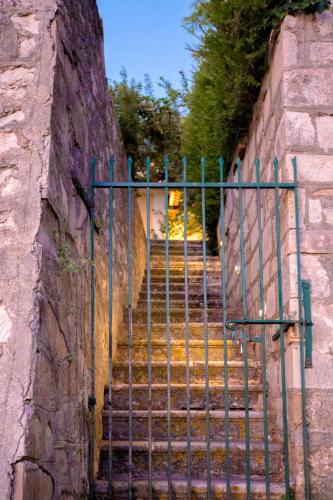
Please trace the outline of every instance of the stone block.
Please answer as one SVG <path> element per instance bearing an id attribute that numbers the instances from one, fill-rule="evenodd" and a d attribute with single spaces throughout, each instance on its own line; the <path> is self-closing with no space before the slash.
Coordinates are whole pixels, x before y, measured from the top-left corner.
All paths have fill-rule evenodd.
<path id="1" fill-rule="evenodd" d="M 315 141 L 315 128 L 312 122 L 310 115 L 306 113 L 286 111 L 285 116 L 285 134 L 286 144 L 289 146 L 313 146 Z"/>
<path id="2" fill-rule="evenodd" d="M 0 304 L 0 344 L 2 343 L 6 343 L 9 339 L 11 335 L 12 327 L 12 321 L 8 314 L 7 310 L 6 310 L 5 306 Z"/>
<path id="3" fill-rule="evenodd" d="M 326 10 L 321 15 L 317 14 L 314 19 L 312 28 L 313 32 L 313 37 L 317 39 L 320 37 L 327 39 L 333 40 L 333 30 L 332 15 L 333 17 L 332 11 Z M 332 10 L 332 4 L 331 7 Z"/>
<path id="4" fill-rule="evenodd" d="M 298 60 L 298 56 L 299 48 L 296 34 L 292 30 L 288 29 L 283 29 L 281 33 L 282 44 L 283 48 L 284 60 L 284 67 L 289 68 L 297 66 Z"/>
<path id="5" fill-rule="evenodd" d="M 0 154 L 6 153 L 10 150 L 18 148 L 18 139 L 16 134 L 12 132 L 0 132 Z"/>
<path id="6" fill-rule="evenodd" d="M 14 467 L 14 489 L 13 500 L 52 500 L 54 490 L 52 477 L 43 470 L 36 464 L 25 460 L 27 461 L 16 463 Z"/>
<path id="7" fill-rule="evenodd" d="M 303 278 L 311 281 L 312 291 L 312 296 L 320 298 L 330 297 L 330 279 L 321 259 L 321 257 L 317 255 L 303 255 L 302 260 Z"/>
<path id="8" fill-rule="evenodd" d="M 274 318 L 276 315 L 278 310 L 277 297 L 277 287 L 275 283 L 272 283 L 269 287 L 266 293 L 265 301 L 266 309 L 266 317 L 269 318 Z"/>
<path id="9" fill-rule="evenodd" d="M 301 231 L 301 252 L 308 254 L 333 254 L 333 235 L 331 230 L 319 229 L 309 229 Z M 295 231 L 289 231 L 288 236 L 288 242 L 287 244 L 289 253 L 296 253 L 296 248 Z"/>
<path id="10" fill-rule="evenodd" d="M 324 211 L 324 215 L 326 223 L 333 225 L 333 208 L 325 208 Z"/>
<path id="11" fill-rule="evenodd" d="M 326 442 L 315 450 L 313 450 L 311 444 L 313 437 L 310 433 L 310 448 L 309 459 L 313 499 L 317 498 L 321 500 L 331 500 L 333 496 L 333 486 L 332 481 L 327 479 L 330 477 L 333 466 L 333 447 L 328 445 L 330 444 Z"/>
<path id="12" fill-rule="evenodd" d="M 2 197 L 7 196 L 14 195 L 20 191 L 22 185 L 18 178 L 16 176 L 11 170 L 12 169 L 4 169 L 0 174 L 0 196 Z"/>
<path id="13" fill-rule="evenodd" d="M 269 86 L 271 89 L 271 97 L 273 103 L 277 96 L 277 95 L 281 88 L 281 84 L 283 80 L 283 74 L 285 62 L 285 57 L 282 40 L 280 39 L 275 48 L 275 50 L 272 64 L 271 65 L 271 72 L 269 80 Z"/>
<path id="14" fill-rule="evenodd" d="M 309 199 L 308 202 L 309 209 L 308 210 L 308 216 L 310 224 L 317 224 L 321 223 L 322 219 L 322 208 L 321 201 L 318 199 Z"/>
<path id="15" fill-rule="evenodd" d="M 289 345 L 286 351 L 286 380 L 288 389 L 301 389 L 300 363 L 300 349 L 299 344 L 294 344 Z"/>
<path id="16" fill-rule="evenodd" d="M 284 87 L 285 105 L 288 106 L 298 107 L 321 106 L 333 106 L 333 87 L 331 83 L 333 78 L 333 68 L 329 68 L 325 69 L 321 68 L 311 69 L 308 68 L 304 69 L 299 69 L 288 71 L 284 73 Z"/>
<path id="17" fill-rule="evenodd" d="M 10 18 L 16 27 L 22 30 L 32 34 L 35 35 L 39 33 L 39 25 L 40 23 L 35 14 L 31 13 L 19 15 L 14 15 Z"/>
<path id="18" fill-rule="evenodd" d="M 29 38 L 25 40 L 24 40 L 20 43 L 19 50 L 19 54 L 21 58 L 25 58 L 30 57 L 33 53 L 36 47 L 36 42 L 34 38 Z"/>
<path id="19" fill-rule="evenodd" d="M 7 96 L 11 96 L 15 95 L 22 98 L 25 94 L 21 92 L 32 82 L 35 73 L 35 69 L 31 68 L 25 68 L 20 66 L 5 70 L 0 73 L 0 94 L 4 95 L 7 91 Z"/>
<path id="20" fill-rule="evenodd" d="M 17 57 L 18 49 L 18 36 L 17 32 L 10 21 L 4 17 L 0 21 L 0 59 L 1 61 L 5 60 L 9 60 Z"/>
<path id="21" fill-rule="evenodd" d="M 329 116 L 320 116 L 316 118 L 318 138 L 319 145 L 326 153 L 333 150 L 333 115 Z"/>
<path id="22" fill-rule="evenodd" d="M 20 110 L 13 113 L 7 114 L 0 118 L 0 127 L 3 127 L 16 121 L 16 122 L 20 122 L 24 120 L 25 116 L 23 112 Z"/>
<path id="23" fill-rule="evenodd" d="M 315 183 L 319 183 L 326 184 L 326 188 L 328 187 L 328 183 L 333 183 L 333 171 L 332 167 L 333 163 L 333 155 L 307 154 L 303 154 L 301 153 L 297 155 L 298 175 L 298 180 L 301 182 L 310 182 L 312 186 L 314 182 Z M 293 155 L 288 155 L 287 159 L 289 166 Z"/>
<path id="24" fill-rule="evenodd" d="M 333 42 L 322 41 L 320 42 L 314 42 L 310 44 L 309 53 L 310 61 L 328 65 L 333 62 Z"/>

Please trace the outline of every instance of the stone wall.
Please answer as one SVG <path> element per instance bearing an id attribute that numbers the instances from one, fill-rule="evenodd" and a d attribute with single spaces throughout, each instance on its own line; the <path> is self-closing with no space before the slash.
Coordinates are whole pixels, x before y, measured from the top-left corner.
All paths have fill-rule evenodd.
<path id="1" fill-rule="evenodd" d="M 105 78 L 102 28 L 95 1 L 75 0 L 71 2 L 51 0 L 0 0 L 0 270 L 0 384 L 3 389 L 0 398 L 0 499 L 87 498 L 87 448 L 89 413 L 87 404 L 90 388 L 90 356 L 89 253 L 90 157 L 95 156 L 97 160 L 96 178 L 108 179 L 108 158 L 114 154 L 116 162 L 115 178 L 123 180 L 126 173 L 126 160 Z M 108 364 L 108 245 L 108 193 L 99 191 L 96 195 L 96 440 L 101 436 L 101 411 Z M 114 200 L 114 338 L 115 344 L 127 298 L 127 193 L 116 192 Z M 134 297 L 138 292 L 145 266 L 145 241 L 143 225 L 134 199 Z"/>
<path id="2" fill-rule="evenodd" d="M 333 335 L 333 289 L 331 285 L 333 273 L 333 86 L 333 14 L 332 9 L 320 15 L 287 17 L 271 51 L 270 68 L 264 80 L 260 96 L 255 109 L 246 147 L 240 143 L 237 154 L 242 158 L 242 175 L 244 181 L 255 181 L 256 172 L 253 164 L 255 157 L 261 160 L 262 181 L 273 181 L 272 159 L 276 155 L 280 162 L 279 174 L 282 181 L 293 181 L 292 157 L 297 156 L 299 181 L 302 266 L 302 279 L 310 279 L 313 320 L 313 369 L 306 369 L 307 408 L 310 476 L 313 498 L 328 499 L 333 497 L 332 475 L 333 465 L 333 428 L 330 416 L 333 399 L 332 357 Z M 299 343 L 297 331 L 290 329 L 286 336 L 286 358 L 291 472 L 298 498 L 303 498 L 302 448 L 300 406 L 300 386 Z M 298 317 L 295 242 L 295 224 L 293 192 L 280 194 L 281 219 L 283 290 L 284 317 Z M 261 196 L 263 227 L 265 309 L 263 313 L 267 319 L 278 318 L 277 255 L 274 192 L 262 191 Z M 258 251 L 258 227 L 256 193 L 248 191 L 244 193 L 244 222 L 247 283 L 247 305 L 249 317 L 260 318 Z M 230 190 L 227 195 L 226 204 L 228 295 L 228 305 L 233 317 L 241 317 L 241 289 L 238 192 Z M 268 356 L 269 409 L 272 417 L 270 432 L 278 439 L 282 439 L 280 352 L 279 342 L 272 342 L 273 329 L 266 328 Z M 233 168 L 228 179 L 236 182 L 237 174 Z"/>

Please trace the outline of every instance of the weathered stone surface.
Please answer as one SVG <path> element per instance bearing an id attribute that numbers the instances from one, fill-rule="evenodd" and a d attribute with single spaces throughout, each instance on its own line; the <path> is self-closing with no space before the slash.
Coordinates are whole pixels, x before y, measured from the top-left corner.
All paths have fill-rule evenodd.
<path id="1" fill-rule="evenodd" d="M 17 56 L 18 48 L 18 34 L 14 27 L 12 23 L 9 19 L 5 17 L 0 17 L 0 60 L 9 60 Z"/>
<path id="2" fill-rule="evenodd" d="M 301 113 L 297 112 L 287 111 L 285 114 L 285 132 L 288 145 L 297 146 L 310 146 L 314 145 L 315 139 L 315 128 L 313 124 L 310 116 L 306 113 Z"/>
<path id="3" fill-rule="evenodd" d="M 313 369 L 306 369 L 305 376 L 308 390 L 307 401 L 309 444 L 310 481 L 314 498 L 332 498 L 331 476 L 332 472 L 331 425 L 325 426 L 332 404 L 332 384 L 330 374 L 332 370 L 333 332 L 332 310 L 333 292 L 331 285 L 333 274 L 332 264 L 333 212 L 332 196 L 333 190 L 333 85 L 333 13 L 331 9 L 315 16 L 287 16 L 281 28 L 281 33 L 271 60 L 271 67 L 264 79 L 261 93 L 248 137 L 256 137 L 256 145 L 248 148 L 243 161 L 243 179 L 250 179 L 253 172 L 248 171 L 255 157 L 261 158 L 261 179 L 269 181 L 273 180 L 272 159 L 275 153 L 280 161 L 279 178 L 292 183 L 294 179 L 292 160 L 296 155 L 299 186 L 299 220 L 301 229 L 302 279 L 308 279 L 311 283 L 313 330 Z M 291 478 L 296 488 L 296 498 L 304 499 L 303 452 L 302 448 L 299 341 L 297 332 L 289 330 L 286 342 L 286 365 Z M 280 195 L 283 315 L 298 318 L 298 298 L 294 194 Z M 264 313 L 267 318 L 278 318 L 278 296 L 276 218 L 273 193 L 261 192 L 261 201 L 263 236 L 263 249 Z M 242 304 L 241 290 L 234 276 L 234 266 L 240 262 L 237 216 L 238 201 L 233 192 L 228 192 L 225 208 L 228 236 L 226 249 L 228 302 L 237 308 Z M 271 423 L 277 436 L 282 436 L 281 375 L 281 356 L 278 343 L 271 340 L 274 328 L 266 328 L 267 348 L 268 405 L 271 417 Z M 250 209 L 244 220 L 245 233 L 249 232 L 252 244 L 245 243 L 247 314 L 251 317 L 258 318 L 259 304 L 258 229 L 252 229 L 253 217 L 257 218 L 255 208 Z M 231 172 L 229 181 L 237 181 L 236 177 Z M 253 328 L 257 335 L 259 329 Z"/>
<path id="4" fill-rule="evenodd" d="M 4 343 L 7 342 L 11 334 L 12 322 L 4 306 L 0 306 L 0 343 Z"/>
<path id="5" fill-rule="evenodd" d="M 323 42 L 315 42 L 310 45 L 310 52 L 309 50 L 310 57 L 311 62 L 317 62 L 321 64 L 329 64 L 333 62 L 333 42 L 325 41 Z"/>
<path id="6" fill-rule="evenodd" d="M 39 500 L 87 497 L 87 475 L 88 397 L 90 389 L 89 280 L 89 229 L 90 161 L 93 154 L 98 158 L 97 175 L 107 180 L 109 173 L 109 157 L 114 154 L 116 162 L 115 174 L 117 179 L 125 179 L 126 160 L 120 135 L 106 82 L 102 46 L 102 27 L 95 2 L 86 0 L 70 2 L 51 0 L 0 0 L 0 57 L 2 64 L 0 71 L 0 192 L 1 198 L 0 221 L 0 385 L 8 389 L 0 395 L 0 499 L 6 500 L 12 497 Z M 96 194 L 96 218 L 102 225 L 96 233 L 96 358 L 96 388 L 97 408 L 102 408 L 108 363 L 108 254 L 108 195 L 100 192 Z M 114 335 L 115 347 L 126 296 L 127 274 L 127 194 L 115 193 L 114 252 Z M 145 265 L 145 244 L 143 227 L 134 198 L 133 237 L 135 272 L 133 283 L 133 296 L 136 300 Z M 64 251 L 71 265 L 69 270 L 59 258 L 59 251 Z M 96 424 L 96 440 L 102 436 L 102 421 Z M 86 196 L 82 198 L 73 179 L 80 182 Z"/>
<path id="7" fill-rule="evenodd" d="M 320 199 L 309 199 L 308 204 L 309 202 L 309 220 L 310 224 L 312 224 L 321 223 L 322 219 L 322 207 Z"/>
<path id="8" fill-rule="evenodd" d="M 333 115 L 331 116 L 321 116 L 316 119 L 317 123 L 318 139 L 320 147 L 327 153 L 333 150 L 332 138 L 333 132 Z M 333 64 L 333 58 L 332 61 Z"/>
<path id="9" fill-rule="evenodd" d="M 285 103 L 288 106 L 304 107 L 323 106 L 333 106 L 333 89 L 330 83 L 332 81 L 333 73 L 333 68 L 321 69 L 320 68 L 312 69 L 308 68 L 289 71 L 284 74 L 284 81 Z"/>
<path id="10" fill-rule="evenodd" d="M 25 461 L 15 464 L 14 473 L 14 489 L 13 500 L 28 500 L 38 498 L 48 500 L 52 500 L 54 491 L 54 485 L 51 476 L 48 474 L 36 464 L 32 462 Z"/>

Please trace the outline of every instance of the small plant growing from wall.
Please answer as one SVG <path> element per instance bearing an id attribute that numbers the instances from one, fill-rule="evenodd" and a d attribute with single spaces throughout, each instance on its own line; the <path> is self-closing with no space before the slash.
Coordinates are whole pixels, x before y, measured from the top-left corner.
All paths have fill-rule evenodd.
<path id="1" fill-rule="evenodd" d="M 87 259 L 83 259 L 79 257 L 74 256 L 71 250 L 68 245 L 62 243 L 62 238 L 60 233 L 54 228 L 52 232 L 53 237 L 56 247 L 56 251 L 57 261 L 60 267 L 68 274 L 75 274 L 83 272 L 88 262 Z"/>

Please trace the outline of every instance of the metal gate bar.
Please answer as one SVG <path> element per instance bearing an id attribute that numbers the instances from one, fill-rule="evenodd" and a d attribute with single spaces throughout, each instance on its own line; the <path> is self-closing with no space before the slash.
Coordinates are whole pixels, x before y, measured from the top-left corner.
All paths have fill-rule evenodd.
<path id="1" fill-rule="evenodd" d="M 110 208 L 113 207 L 113 188 L 109 188 L 109 193 L 109 305 L 109 326 L 109 373 L 108 396 L 108 411 L 109 425 L 108 432 L 109 442 L 108 446 L 109 454 L 109 468 L 108 495 L 111 500 L 112 498 L 112 455 L 113 449 L 112 442 L 113 438 L 112 433 L 113 427 L 112 416 L 113 418 L 112 397 L 112 388 L 113 366 L 113 306 L 112 294 L 113 288 L 112 283 L 113 285 L 113 210 Z M 109 167 L 109 180 L 113 182 L 114 164 L 114 158 L 111 157 Z"/>
<path id="2" fill-rule="evenodd" d="M 227 329 L 226 325 L 227 321 L 227 297 L 226 290 L 227 276 L 225 250 L 226 246 L 225 215 L 225 207 L 224 203 L 225 191 L 223 187 L 221 187 L 220 192 L 220 234 L 221 248 L 220 252 L 222 296 L 223 320 L 223 348 L 224 370 L 224 401 L 225 423 L 225 432 L 226 436 L 225 440 L 226 452 L 226 486 L 227 500 L 231 500 L 231 482 L 230 478 L 231 474 L 230 445 L 230 434 L 229 411 L 229 384 L 228 361 L 228 352 L 227 348 L 228 344 Z M 224 161 L 221 157 L 219 161 L 220 182 L 223 183 L 224 175 Z"/>
<path id="3" fill-rule="evenodd" d="M 132 412 L 133 408 L 132 393 L 132 353 L 133 331 L 133 325 L 132 327 L 133 319 L 132 296 L 132 202 L 133 204 L 132 195 L 132 188 L 129 184 L 128 189 L 128 373 L 129 395 L 128 408 L 129 406 L 129 419 L 128 424 L 129 436 L 128 443 L 129 441 L 128 460 L 128 488 L 129 500 L 132 500 L 132 485 L 133 477 L 132 479 L 133 467 L 133 431 Z M 131 183 L 132 177 L 132 161 L 130 157 L 128 160 L 128 177 L 129 183 Z"/>
<path id="4" fill-rule="evenodd" d="M 287 403 L 286 380 L 285 353 L 285 339 L 283 326 L 280 324 L 280 344 L 281 366 L 282 401 L 283 428 L 284 442 L 285 477 L 286 494 L 286 498 L 290 499 L 289 459 L 288 438 L 288 424 Z M 276 232 L 277 257 L 278 271 L 278 292 L 279 314 L 279 319 L 282 320 L 284 315 L 283 306 L 283 292 L 282 271 L 281 248 L 281 224 L 279 196 L 279 190 L 276 186 L 275 191 L 275 200 Z M 275 157 L 273 161 L 275 183 L 277 184 L 279 180 L 279 171 L 278 173 L 279 165 L 277 160 Z"/>
<path id="5" fill-rule="evenodd" d="M 95 166 L 96 162 L 94 158 L 91 161 L 91 180 L 92 184 L 91 193 L 90 222 L 90 304 L 90 339 L 91 343 L 90 376 L 90 395 L 88 401 L 88 407 L 90 414 L 90 423 L 89 434 L 88 451 L 89 471 L 88 469 L 89 487 L 89 494 L 90 500 L 93 500 L 94 496 L 94 485 L 95 441 L 95 406 L 96 402 L 95 395 L 95 248 L 94 244 L 95 228 L 95 210 L 94 206 L 95 200 L 95 189 L 93 185 L 95 182 Z"/>
<path id="6" fill-rule="evenodd" d="M 300 333 L 300 361 L 302 404 L 304 469 L 305 483 L 304 492 L 306 500 L 310 498 L 308 470 L 305 388 L 305 371 L 304 328 L 312 326 L 310 306 L 307 299 L 304 323 L 303 314 L 297 169 L 296 159 L 293 160 L 294 182 L 279 182 L 279 162 L 274 158 L 274 182 L 260 182 L 260 161 L 256 161 L 256 182 L 242 182 L 241 161 L 237 162 L 238 182 L 223 182 L 223 159 L 219 160 L 220 172 L 220 182 L 205 182 L 205 159 L 201 160 L 201 182 L 187 182 L 187 161 L 183 159 L 183 182 L 169 182 L 169 161 L 164 159 L 165 182 L 150 182 L 150 160 L 146 163 L 147 182 L 132 182 L 132 160 L 128 159 L 128 182 L 114 182 L 114 159 L 109 160 L 109 181 L 97 182 L 95 178 L 96 163 L 93 158 L 91 165 L 92 192 L 90 212 L 91 262 L 91 374 L 90 395 L 88 403 L 91 414 L 89 442 L 89 465 L 90 499 L 94 494 L 94 473 L 95 451 L 94 435 L 95 399 L 95 259 L 94 242 L 95 220 L 95 188 L 109 189 L 109 394 L 108 405 L 109 425 L 108 468 L 109 478 L 108 495 L 112 499 L 112 463 L 113 459 L 112 404 L 113 347 L 112 334 L 113 224 L 113 189 L 127 189 L 128 199 L 128 384 L 129 391 L 128 418 L 128 495 L 131 500 L 133 493 L 133 350 L 133 298 L 132 283 L 133 263 L 132 248 L 133 190 L 140 188 L 146 190 L 147 228 L 147 295 L 148 405 L 148 490 L 149 499 L 153 497 L 152 422 L 152 351 L 150 206 L 150 192 L 151 188 L 164 189 L 165 197 L 165 246 L 167 379 L 167 411 L 168 463 L 167 467 L 168 499 L 172 499 L 172 479 L 173 475 L 172 452 L 171 387 L 171 358 L 169 252 L 169 189 L 182 189 L 184 197 L 184 271 L 186 346 L 186 423 L 187 457 L 187 496 L 191 499 L 191 455 L 190 334 L 189 328 L 190 316 L 188 300 L 189 296 L 188 244 L 187 237 L 188 222 L 187 215 L 187 198 L 189 189 L 200 189 L 202 198 L 203 304 L 205 375 L 205 401 L 207 480 L 207 498 L 212 496 L 211 473 L 211 452 L 208 311 L 207 282 L 206 213 L 206 189 L 220 189 L 221 282 L 222 290 L 224 357 L 224 401 L 226 468 L 226 498 L 231 499 L 231 469 L 228 370 L 227 329 L 235 329 L 249 325 L 258 325 L 261 329 L 261 336 L 249 338 L 246 334 L 242 334 L 244 365 L 245 436 L 246 440 L 246 491 L 248 500 L 251 494 L 251 459 L 249 415 L 248 352 L 248 342 L 260 342 L 262 346 L 262 377 L 263 395 L 266 498 L 270 499 L 270 473 L 268 427 L 265 330 L 265 325 L 279 325 L 280 338 L 285 475 L 286 499 L 291 499 L 290 487 L 288 445 L 288 424 L 284 340 L 285 327 L 298 325 Z M 281 189 L 294 191 L 298 282 L 299 320 L 284 319 L 283 308 L 281 248 L 281 223 L 279 194 Z M 227 320 L 226 263 L 225 249 L 226 243 L 224 198 L 226 189 L 237 189 L 239 194 L 241 277 L 243 319 Z M 278 275 L 279 320 L 264 319 L 263 236 L 261 205 L 261 189 L 274 190 L 275 198 L 276 232 Z M 256 190 L 257 206 L 260 300 L 261 318 L 257 320 L 247 318 L 243 190 Z M 307 341 L 307 353 L 311 352 L 310 332 Z"/>
<path id="7" fill-rule="evenodd" d="M 294 181 L 296 185 L 294 192 L 295 222 L 296 232 L 297 273 L 298 289 L 298 301 L 300 328 L 299 326 L 300 338 L 300 369 L 302 401 L 302 426 L 303 448 L 304 472 L 304 487 L 306 500 L 310 500 L 311 494 L 310 487 L 308 463 L 308 438 L 307 429 L 306 406 L 305 366 L 304 343 L 303 309 L 302 298 L 302 282 L 300 234 L 299 207 L 298 188 L 297 160 L 295 156 L 292 161 L 293 165 Z"/>
<path id="8" fill-rule="evenodd" d="M 185 186 L 183 193 L 184 215 L 184 274 L 185 296 L 185 324 L 186 346 L 186 409 L 187 413 L 186 418 L 186 428 L 187 450 L 187 493 L 188 499 L 191 499 L 192 493 L 191 466 L 192 455 L 191 450 L 191 406 L 190 398 L 191 400 L 190 389 L 190 353 L 189 316 L 189 310 L 188 299 L 189 295 L 188 290 L 188 238 L 187 231 L 188 227 L 187 214 L 187 189 Z M 186 184 L 187 174 L 187 159 L 183 158 L 183 180 Z"/>
<path id="9" fill-rule="evenodd" d="M 209 377 L 209 355 L 208 332 L 207 289 L 207 271 L 206 267 L 207 259 L 206 236 L 206 196 L 205 189 L 203 186 L 201 192 L 202 216 L 202 230 L 203 268 L 203 292 L 204 306 L 203 310 L 204 328 L 204 338 L 205 360 L 205 399 L 206 421 L 206 447 L 207 469 L 207 498 L 211 499 L 211 447 L 210 424 L 210 400 Z M 205 184 L 205 160 L 201 159 L 201 167 L 202 183 Z"/>
<path id="10" fill-rule="evenodd" d="M 246 480 L 247 500 L 250 500 L 251 493 L 250 462 L 251 458 L 250 441 L 249 410 L 249 396 L 248 373 L 248 343 L 245 334 L 242 342 L 244 354 L 244 379 L 245 423 L 246 447 Z M 239 206 L 240 228 L 240 241 L 241 263 L 241 275 L 242 305 L 243 319 L 247 318 L 246 280 L 245 244 L 244 241 L 244 220 L 243 197 L 243 192 L 241 187 L 239 190 Z M 237 164 L 238 181 L 241 185 L 242 181 L 241 163 L 238 159 Z"/>
<path id="11" fill-rule="evenodd" d="M 262 374 L 263 396 L 264 426 L 265 461 L 266 500 L 270 500 L 270 478 L 269 455 L 269 437 L 268 420 L 267 397 L 267 384 L 266 361 L 266 348 L 265 329 L 265 325 L 261 325 L 262 349 Z M 261 193 L 259 188 L 257 188 L 256 193 L 258 228 L 258 246 L 259 268 L 260 303 L 261 316 L 263 319 L 265 312 L 264 289 L 263 258 L 263 239 L 262 220 L 261 197 Z M 260 184 L 260 160 L 255 160 L 256 174 L 256 182 Z"/>
<path id="12" fill-rule="evenodd" d="M 168 179 L 169 171 L 168 173 L 169 163 L 166 157 L 164 162 L 165 170 L 165 230 L 166 234 L 165 239 L 166 267 L 166 329 L 167 351 L 167 415 L 168 421 L 167 425 L 168 431 L 168 466 L 167 470 L 168 486 L 168 499 L 171 500 L 172 496 L 172 465 L 171 430 L 171 367 L 170 338 L 170 308 L 169 285 L 169 196 Z"/>
<path id="13" fill-rule="evenodd" d="M 146 242 L 147 275 L 147 337 L 148 371 L 148 492 L 149 500 L 151 500 L 153 495 L 152 482 L 152 363 L 151 340 L 151 276 L 150 272 L 151 264 L 150 224 L 150 188 L 146 187 L 146 223 L 147 227 Z M 150 177 L 150 160 L 147 158 L 146 165 L 146 172 L 147 180 L 149 183 Z"/>

